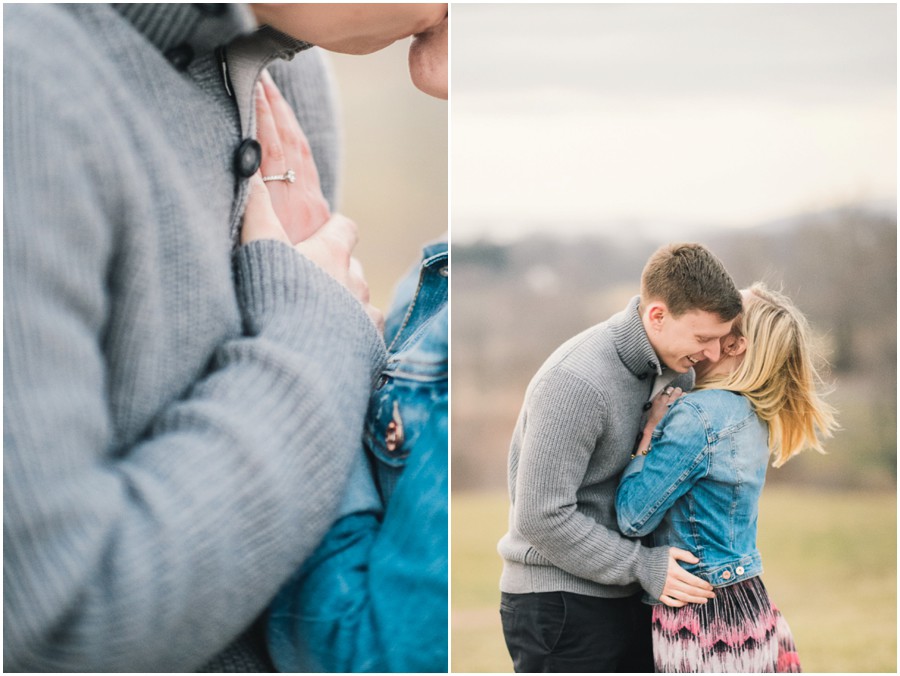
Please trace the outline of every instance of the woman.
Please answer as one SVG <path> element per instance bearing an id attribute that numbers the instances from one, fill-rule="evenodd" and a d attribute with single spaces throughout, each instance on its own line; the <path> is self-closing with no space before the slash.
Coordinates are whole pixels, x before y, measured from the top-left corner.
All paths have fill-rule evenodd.
<path id="1" fill-rule="evenodd" d="M 758 504 L 770 453 L 777 468 L 808 446 L 822 453 L 821 438 L 829 436 L 836 426 L 831 408 L 821 400 L 816 388 L 820 382 L 811 359 L 810 331 L 804 317 L 787 298 L 758 284 L 743 292 L 744 311 L 722 343 L 722 359 L 699 369 L 697 390 L 678 399 L 681 390 L 667 388 L 656 399 L 634 459 L 624 474 L 616 496 L 619 528 L 628 536 L 653 535 L 655 544 L 675 546 L 694 552 L 701 561 L 686 568 L 714 585 L 716 597 L 704 604 L 655 605 L 653 611 L 653 648 L 657 672 L 800 672 L 800 663 L 786 622 L 771 602 L 761 580 L 762 566 L 756 543 Z"/>

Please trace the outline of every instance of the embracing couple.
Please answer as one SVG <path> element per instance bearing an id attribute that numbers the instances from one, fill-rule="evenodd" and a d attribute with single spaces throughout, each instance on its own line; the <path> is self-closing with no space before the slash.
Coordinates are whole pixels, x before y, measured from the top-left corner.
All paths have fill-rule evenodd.
<path id="1" fill-rule="evenodd" d="M 498 548 L 503 559 L 501 614 L 506 642 L 517 672 L 798 672 L 801 668 L 790 630 L 763 587 L 761 558 L 756 543 L 758 503 L 770 454 L 778 467 L 807 446 L 818 450 L 835 425 L 832 409 L 819 396 L 807 322 L 789 299 L 759 284 L 740 292 L 720 261 L 701 244 L 672 244 L 655 251 L 642 272 L 641 291 L 622 312 L 570 339 L 551 355 L 530 383 L 512 440 L 509 461 L 510 521 Z"/>

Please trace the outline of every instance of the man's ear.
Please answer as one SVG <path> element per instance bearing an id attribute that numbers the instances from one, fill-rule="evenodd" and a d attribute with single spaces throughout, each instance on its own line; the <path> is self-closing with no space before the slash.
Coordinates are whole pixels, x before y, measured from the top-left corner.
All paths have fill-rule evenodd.
<path id="1" fill-rule="evenodd" d="M 653 301 L 648 306 L 646 312 L 650 326 L 655 329 L 660 329 L 665 318 L 669 314 L 666 304 L 660 301 Z"/>

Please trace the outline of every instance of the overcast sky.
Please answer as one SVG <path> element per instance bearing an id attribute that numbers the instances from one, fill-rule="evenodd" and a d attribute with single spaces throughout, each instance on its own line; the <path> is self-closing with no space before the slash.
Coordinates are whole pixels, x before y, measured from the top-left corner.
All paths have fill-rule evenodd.
<path id="1" fill-rule="evenodd" d="M 896 7 L 892 4 L 771 4 L 452 5 L 451 192 L 453 238 L 459 240 L 485 235 L 505 240 L 552 223 L 557 230 L 575 232 L 602 227 L 626 227 L 654 231 L 699 225 L 744 226 L 850 202 L 896 199 Z"/>

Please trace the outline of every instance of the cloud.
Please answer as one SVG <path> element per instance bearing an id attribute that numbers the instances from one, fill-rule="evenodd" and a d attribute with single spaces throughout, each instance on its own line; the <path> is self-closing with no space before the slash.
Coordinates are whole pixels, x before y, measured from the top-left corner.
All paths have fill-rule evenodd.
<path id="1" fill-rule="evenodd" d="M 743 225 L 848 201 L 896 198 L 896 7 L 888 5 L 601 5 L 454 5 L 452 21 L 452 168 L 454 236 L 463 235 L 468 223 L 508 233 L 547 222 L 564 224 L 650 222 Z"/>
<path id="2" fill-rule="evenodd" d="M 600 92 L 611 98 L 689 97 L 712 92 L 719 96 L 768 97 L 846 97 L 891 89 L 896 81 L 896 7 L 892 5 L 751 4 L 739 5 L 459 5 L 453 7 L 453 92 L 481 91 L 506 92 L 545 86 Z"/>

